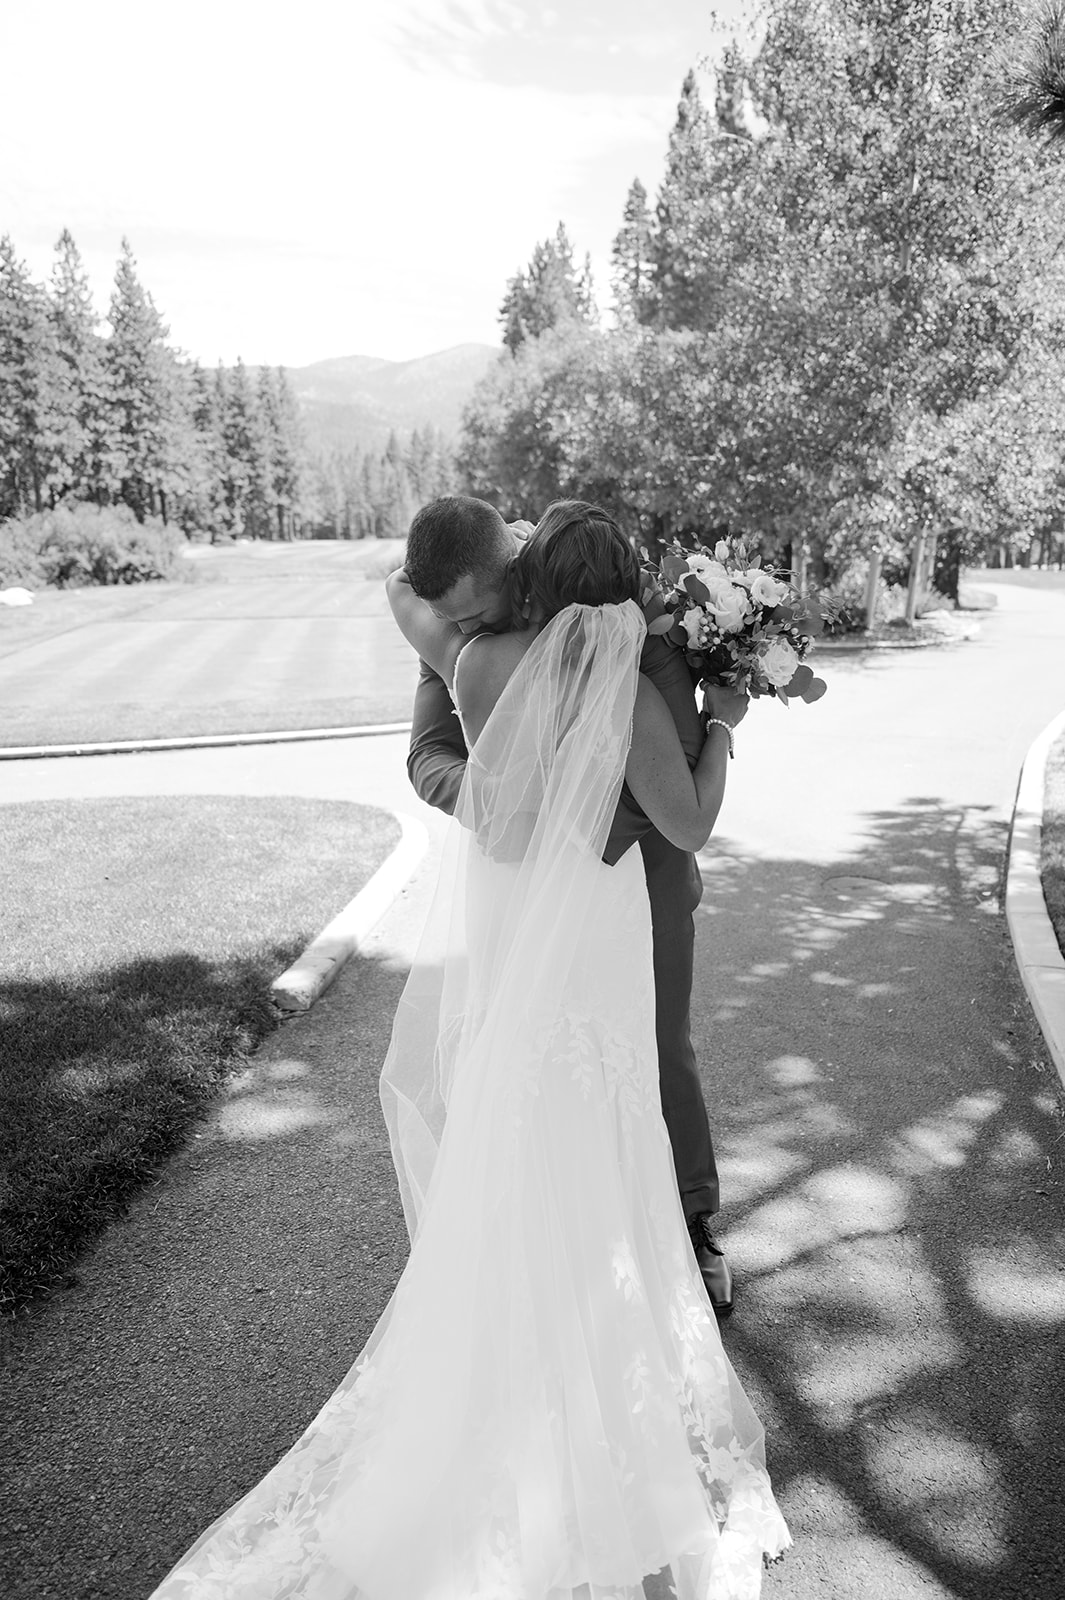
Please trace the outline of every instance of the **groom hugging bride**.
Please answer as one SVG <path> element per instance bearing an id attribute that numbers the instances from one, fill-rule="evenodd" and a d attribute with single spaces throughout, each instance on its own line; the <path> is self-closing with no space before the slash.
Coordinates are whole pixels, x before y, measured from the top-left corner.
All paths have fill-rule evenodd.
<path id="1" fill-rule="evenodd" d="M 711 685 L 699 711 L 684 655 L 646 630 L 638 560 L 616 524 L 600 508 L 573 501 L 554 504 L 526 537 L 480 500 L 450 497 L 423 508 L 410 529 L 406 567 L 387 582 L 394 617 L 422 661 L 408 765 L 416 790 L 452 815 L 422 945 L 398 1006 L 380 1090 L 412 1246 L 404 1271 L 364 1350 L 298 1441 L 246 1496 L 202 1535 L 155 1592 L 158 1600 L 756 1600 L 763 1569 L 790 1541 L 766 1474 L 763 1431 L 724 1351 L 717 1321 L 732 1309 L 731 1275 L 709 1226 L 719 1201 L 714 1155 L 689 1034 L 694 909 L 702 891 L 694 857 L 716 822 L 744 697 Z"/>
<path id="2" fill-rule="evenodd" d="M 732 1274 L 710 1226 L 719 1205 L 719 1181 L 708 1118 L 690 1033 L 695 911 L 704 890 L 694 853 L 671 840 L 653 824 L 626 781 L 611 823 L 603 858 L 611 866 L 636 843 L 642 857 L 652 921 L 657 1055 L 662 1106 L 687 1225 L 709 1301 L 720 1319 L 730 1315 L 733 1304 Z M 478 498 L 454 497 L 433 501 L 416 514 L 409 533 L 406 567 L 389 580 L 390 597 L 401 627 L 417 625 L 418 612 L 405 604 L 410 593 L 424 601 L 433 615 L 466 636 L 507 631 L 525 618 L 511 615 L 519 592 L 527 524 L 507 525 L 493 507 Z M 423 657 L 414 704 L 408 771 L 413 788 L 426 803 L 454 815 L 469 753 L 444 678 Z M 689 765 L 694 765 L 707 737 L 684 655 L 660 636 L 646 636 L 641 649 L 640 670 L 664 699 Z M 611 519 L 597 507 L 569 500 L 549 507 L 537 531 L 537 538 L 569 552 L 574 564 L 589 563 L 583 589 L 594 593 L 597 547 L 617 537 Z M 745 713 L 746 700 L 721 687 L 707 690 L 708 713 L 736 725 Z"/>

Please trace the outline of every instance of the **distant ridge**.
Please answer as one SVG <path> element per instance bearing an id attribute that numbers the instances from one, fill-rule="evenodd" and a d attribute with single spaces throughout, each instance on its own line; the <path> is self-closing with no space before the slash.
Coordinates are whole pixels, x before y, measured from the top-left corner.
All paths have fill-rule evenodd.
<path id="1" fill-rule="evenodd" d="M 462 411 L 478 381 L 500 355 L 499 348 L 483 344 L 467 343 L 401 363 L 362 355 L 333 358 L 287 370 L 290 383 L 300 403 L 311 451 L 326 449 L 383 449 L 393 429 L 401 436 L 429 424 L 451 438 L 458 438 Z"/>

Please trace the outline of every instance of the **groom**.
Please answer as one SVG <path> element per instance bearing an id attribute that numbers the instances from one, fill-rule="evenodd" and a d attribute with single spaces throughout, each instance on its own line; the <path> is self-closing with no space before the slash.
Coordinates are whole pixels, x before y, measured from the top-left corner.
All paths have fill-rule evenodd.
<path id="1" fill-rule="evenodd" d="M 694 856 L 670 844 L 650 823 L 625 784 L 603 857 L 611 865 L 636 841 L 643 856 L 652 913 L 657 1037 L 662 1103 L 689 1232 L 709 1299 L 718 1318 L 728 1317 L 733 1305 L 732 1272 L 711 1231 L 710 1220 L 719 1207 L 719 1183 L 708 1120 L 690 1035 L 695 909 L 702 896 L 702 881 Z M 505 630 L 511 625 L 507 573 L 530 525 L 507 525 L 495 509 L 480 499 L 457 496 L 435 500 L 417 512 L 409 531 L 405 575 L 417 595 L 428 602 L 435 613 L 468 634 Z M 469 755 L 449 693 L 442 680 L 422 661 L 414 705 L 408 771 L 414 789 L 425 802 L 453 815 Z M 703 742 L 704 731 L 684 656 L 661 637 L 647 637 L 640 666 L 667 700 L 690 763 L 694 763 Z M 573 501 L 575 522 L 586 508 Z"/>

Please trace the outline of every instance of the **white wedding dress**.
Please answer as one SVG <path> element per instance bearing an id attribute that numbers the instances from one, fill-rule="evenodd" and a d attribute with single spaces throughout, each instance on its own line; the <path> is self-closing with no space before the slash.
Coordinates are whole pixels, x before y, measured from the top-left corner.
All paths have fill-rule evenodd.
<path id="1" fill-rule="evenodd" d="M 728 1362 L 689 1244 L 659 1100 L 649 907 L 640 853 L 633 848 L 611 869 L 600 858 L 625 772 L 644 623 L 634 605 L 567 608 L 539 635 L 516 670 L 474 748 L 423 946 L 400 1003 L 381 1088 L 412 1245 L 408 1264 L 364 1352 L 300 1439 L 259 1484 L 205 1532 L 155 1592 L 155 1600 L 441 1600 L 751 1600 L 760 1593 L 762 1566 L 790 1542 L 765 1472 L 762 1430 Z"/>

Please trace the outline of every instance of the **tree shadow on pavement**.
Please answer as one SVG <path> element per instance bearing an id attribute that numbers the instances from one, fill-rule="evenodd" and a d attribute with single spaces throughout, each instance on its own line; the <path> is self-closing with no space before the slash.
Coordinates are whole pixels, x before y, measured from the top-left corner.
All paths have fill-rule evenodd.
<path id="1" fill-rule="evenodd" d="M 869 816 L 864 850 L 831 866 L 708 855 L 696 982 L 695 1032 L 723 1168 L 723 1231 L 741 1287 L 725 1341 L 766 1422 L 771 1465 L 797 1544 L 768 1586 L 782 1595 L 937 1594 L 995 1600 L 1065 1593 L 1060 1531 L 1065 1498 L 1059 1445 L 1065 1303 L 1061 1166 L 1065 1135 L 1060 1086 L 1023 996 L 998 902 L 1006 830 L 986 814 L 916 798 L 898 811 Z"/>
<path id="2" fill-rule="evenodd" d="M 1005 830 L 988 816 L 917 799 L 898 811 L 868 817 L 865 849 L 830 864 L 744 858 L 723 843 L 706 854 L 693 1018 L 724 1179 L 723 1235 L 736 1268 L 740 1294 L 724 1340 L 766 1426 L 771 1469 L 797 1543 L 766 1581 L 767 1599 L 958 1596 L 963 1600 L 1018 1600 L 1060 1592 L 1060 1496 L 1057 1446 L 1065 1276 L 1062 1272 L 1061 1097 L 1016 977 L 997 899 Z M 79 1287 L 59 1293 L 23 1326 L 4 1377 L 9 1399 L 0 1426 L 0 1521 L 18 1541 L 4 1600 L 143 1600 L 186 1546 L 290 1446 L 350 1366 L 382 1311 L 406 1258 L 406 1238 L 376 1086 L 404 973 L 383 962 L 353 962 L 317 1007 L 267 1040 L 210 1123 L 84 1264 Z"/>

